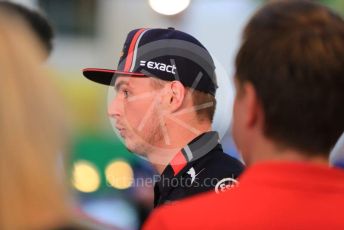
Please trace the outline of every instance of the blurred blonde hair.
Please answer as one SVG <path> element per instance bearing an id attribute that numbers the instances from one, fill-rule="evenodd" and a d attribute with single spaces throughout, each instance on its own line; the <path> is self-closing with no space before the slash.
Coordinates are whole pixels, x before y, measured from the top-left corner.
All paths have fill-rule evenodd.
<path id="1" fill-rule="evenodd" d="M 42 48 L 23 22 L 16 18 L 11 17 L 0 11 L 0 144 L 1 148 L 0 157 L 0 229 L 4 230 L 25 229 L 46 229 L 54 224 L 67 219 L 69 215 L 66 199 L 66 194 L 61 177 L 58 172 L 57 157 L 63 142 L 63 127 L 60 104 L 49 75 L 42 71 L 44 55 Z"/>

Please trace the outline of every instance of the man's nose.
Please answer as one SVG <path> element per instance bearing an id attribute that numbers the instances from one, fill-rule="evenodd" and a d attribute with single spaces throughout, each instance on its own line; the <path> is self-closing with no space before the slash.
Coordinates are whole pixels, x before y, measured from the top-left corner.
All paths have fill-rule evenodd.
<path id="1" fill-rule="evenodd" d="M 115 97 L 111 102 L 109 106 L 108 107 L 108 116 L 115 118 L 121 115 L 123 111 L 123 103 L 121 103 L 118 97 Z"/>

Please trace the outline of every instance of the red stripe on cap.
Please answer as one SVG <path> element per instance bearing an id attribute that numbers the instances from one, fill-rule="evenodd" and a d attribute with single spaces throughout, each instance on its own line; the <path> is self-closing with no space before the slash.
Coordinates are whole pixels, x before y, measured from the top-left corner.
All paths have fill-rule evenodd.
<path id="1" fill-rule="evenodd" d="M 176 175 L 186 166 L 187 162 L 187 161 L 183 154 L 181 153 L 183 152 L 178 152 L 171 161 L 170 164 L 174 172 L 174 175 Z"/>
<path id="2" fill-rule="evenodd" d="M 94 72 L 92 71 L 97 72 L 101 72 L 114 73 L 114 70 L 105 69 L 93 68 L 87 68 L 83 69 L 83 72 L 91 71 Z"/>
<path id="3" fill-rule="evenodd" d="M 137 41 L 139 37 L 145 30 L 146 29 L 140 29 L 140 30 L 136 32 L 130 44 L 128 54 L 126 59 L 125 68 L 124 66 L 124 71 L 129 71 L 131 67 L 133 60 L 134 51 Z"/>

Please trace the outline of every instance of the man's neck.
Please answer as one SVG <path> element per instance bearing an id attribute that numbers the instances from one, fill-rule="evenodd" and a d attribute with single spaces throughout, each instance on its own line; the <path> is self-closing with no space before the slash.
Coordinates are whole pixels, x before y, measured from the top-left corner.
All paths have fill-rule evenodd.
<path id="1" fill-rule="evenodd" d="M 196 128 L 198 132 L 186 131 L 183 128 L 184 132 L 179 128 L 174 130 L 173 132 L 169 132 L 170 136 L 170 145 L 167 145 L 163 148 L 155 148 L 146 156 L 159 174 L 162 174 L 166 167 L 177 153 L 194 139 L 200 135 L 211 130 L 211 125 L 205 126 L 200 126 Z"/>
<path id="2" fill-rule="evenodd" d="M 328 160 L 326 154 L 320 153 L 313 153 L 315 152 L 310 153 L 298 150 L 293 148 L 283 147 L 276 145 L 269 141 L 261 142 L 255 146 L 250 154 L 250 158 L 248 162 L 245 162 L 249 165 L 261 162 L 270 161 L 275 161 L 298 162 L 304 162 L 317 164 L 328 165 Z"/>

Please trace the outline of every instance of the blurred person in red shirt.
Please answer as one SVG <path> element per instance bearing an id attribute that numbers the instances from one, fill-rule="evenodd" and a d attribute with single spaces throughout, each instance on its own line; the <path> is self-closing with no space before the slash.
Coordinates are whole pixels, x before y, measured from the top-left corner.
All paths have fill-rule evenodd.
<path id="1" fill-rule="evenodd" d="M 344 206 L 344 171 L 328 167 L 329 153 L 344 129 L 344 20 L 328 8 L 309 1 L 275 1 L 266 5 L 255 14 L 249 22 L 244 31 L 242 44 L 236 58 L 236 68 L 235 81 L 237 93 L 234 105 L 233 132 L 235 141 L 249 167 L 239 179 L 239 186 L 220 194 L 210 193 L 163 207 L 155 211 L 146 223 L 144 229 L 301 229 L 344 229 L 344 221 L 341 210 Z"/>

